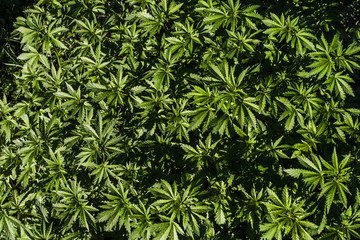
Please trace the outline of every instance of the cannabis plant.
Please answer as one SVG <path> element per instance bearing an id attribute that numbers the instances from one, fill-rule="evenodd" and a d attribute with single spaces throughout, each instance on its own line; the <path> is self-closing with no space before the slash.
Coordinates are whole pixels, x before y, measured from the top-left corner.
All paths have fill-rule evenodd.
<path id="1" fill-rule="evenodd" d="M 246 239 L 343 240 L 360 239 L 360 119 L 360 85 L 359 2 L 321 1 L 159 0 L 38 0 L 32 2 L 12 24 L 13 28 L 4 34 L 6 44 L 0 47 L 0 57 L 5 70 L 0 71 L 0 212 L 0 239 L 59 239 L 109 239 L 154 240 Z"/>

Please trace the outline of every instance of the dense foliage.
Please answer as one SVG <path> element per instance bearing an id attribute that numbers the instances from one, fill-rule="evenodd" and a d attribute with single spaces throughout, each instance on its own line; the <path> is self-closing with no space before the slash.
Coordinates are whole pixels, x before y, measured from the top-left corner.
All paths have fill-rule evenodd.
<path id="1" fill-rule="evenodd" d="M 17 41 L 22 52 L 14 59 L 16 45 L 2 46 L 2 58 L 15 80 L 7 81 L 3 74 L 0 92 L 0 239 L 154 239 L 158 240 L 197 239 L 327 239 L 331 240 L 360 239 L 360 121 L 360 88 L 359 1 L 314 1 L 166 0 L 39 0 L 16 19 L 11 40 Z"/>

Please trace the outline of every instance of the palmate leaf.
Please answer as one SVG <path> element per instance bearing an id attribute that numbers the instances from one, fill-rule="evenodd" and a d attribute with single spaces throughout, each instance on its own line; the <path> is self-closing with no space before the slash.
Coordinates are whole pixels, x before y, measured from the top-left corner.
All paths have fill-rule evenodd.
<path id="1" fill-rule="evenodd" d="M 174 55 L 170 49 L 168 49 L 161 53 L 161 57 L 158 64 L 156 64 L 156 69 L 149 72 L 153 77 L 153 80 L 155 88 L 159 90 L 163 88 L 163 84 L 167 87 L 171 86 L 170 85 L 170 81 L 174 81 L 175 77 L 173 73 L 174 72 L 174 68 L 177 64 L 178 60 L 176 56 Z"/>
<path id="2" fill-rule="evenodd" d="M 306 183 L 310 185 L 311 189 L 315 189 L 318 185 L 323 186 L 324 184 L 324 180 L 325 178 L 320 159 L 314 155 L 312 155 L 312 160 L 309 159 L 304 156 L 299 155 L 297 157 L 299 161 L 302 165 L 308 169 L 309 170 L 301 169 L 286 169 L 285 172 L 286 172 L 291 176 L 296 178 L 300 178 L 301 177 Z"/>
<path id="3" fill-rule="evenodd" d="M 289 158 L 282 150 L 291 147 L 288 145 L 279 145 L 283 138 L 283 136 L 282 136 L 274 142 L 271 139 L 271 144 L 260 151 L 263 151 L 265 155 L 269 157 L 273 157 L 279 160 L 279 158 Z"/>
<path id="4" fill-rule="evenodd" d="M 264 113 L 267 105 L 269 105 L 271 106 L 276 104 L 277 103 L 274 104 L 274 102 L 272 98 L 272 93 L 276 85 L 276 84 L 272 77 L 270 76 L 271 77 L 267 77 L 263 80 L 255 87 L 257 91 L 255 95 L 257 100 L 258 100 L 259 106 L 259 111 L 260 113 Z M 277 108 L 274 106 L 274 110 Z"/>
<path id="5" fill-rule="evenodd" d="M 357 189 L 355 200 L 356 198 L 356 201 L 354 205 L 349 207 L 341 214 L 341 218 L 342 222 L 338 222 L 328 228 L 328 234 L 324 235 L 328 237 L 332 235 L 338 235 L 343 237 L 344 238 L 350 239 L 355 238 L 355 239 L 360 237 L 359 230 L 360 226 L 359 223 L 360 219 L 359 218 L 360 214 L 359 209 L 359 192 Z M 328 238 L 323 238 L 326 239 Z"/>
<path id="6" fill-rule="evenodd" d="M 323 83 L 327 86 L 328 91 L 329 89 L 331 93 L 332 92 L 335 90 L 335 94 L 340 95 L 341 99 L 345 99 L 346 98 L 346 94 L 353 96 L 354 96 L 354 93 L 352 87 L 348 84 L 350 83 L 354 83 L 354 80 L 350 77 L 347 75 L 343 75 L 343 72 L 339 72 L 332 75 Z"/>
<path id="7" fill-rule="evenodd" d="M 143 21 L 143 22 L 140 27 L 144 28 L 148 32 L 152 35 L 153 35 L 161 29 L 164 20 L 160 18 L 158 19 L 157 19 L 153 16 L 150 14 L 146 12 L 141 12 L 137 14 L 137 17 Z"/>
<path id="8" fill-rule="evenodd" d="M 191 111 L 186 112 L 188 115 L 193 116 L 194 116 L 190 124 L 189 129 L 189 130 L 193 130 L 199 128 L 203 123 L 203 129 L 206 129 L 209 125 L 211 121 L 215 118 L 215 108 L 211 107 L 211 105 L 206 105 L 204 106 L 199 107 L 195 110 L 190 112 Z"/>
<path id="9" fill-rule="evenodd" d="M 344 126 L 341 127 L 342 130 L 350 135 L 350 137 L 354 138 L 358 138 L 360 136 L 359 134 L 360 128 L 360 124 L 358 119 L 357 119 L 354 121 L 352 117 L 349 113 L 344 113 Z"/>
<path id="10" fill-rule="evenodd" d="M 1 188 L 0 205 L 3 210 L 1 211 L 0 216 L 0 235 L 12 240 L 15 239 L 17 230 L 18 230 L 22 227 L 23 227 L 22 223 L 16 218 L 10 215 L 8 212 L 12 203 L 11 203 L 9 195 L 10 193 L 10 189 L 6 189 L 6 192 L 3 184 L 1 184 Z"/>
<path id="11" fill-rule="evenodd" d="M 81 34 L 81 38 L 84 39 L 91 40 L 91 41 L 94 45 L 95 43 L 103 38 L 103 30 L 96 26 L 97 21 L 95 17 L 92 19 L 83 18 L 82 20 L 76 20 L 77 25 L 78 27 L 77 31 Z"/>
<path id="12" fill-rule="evenodd" d="M 172 43 L 177 50 L 180 46 L 181 46 L 188 49 L 190 53 L 193 53 L 194 49 L 194 44 L 197 45 L 195 44 L 203 45 L 200 39 L 200 34 L 198 28 L 194 27 L 194 24 L 191 24 L 189 20 L 187 18 L 184 25 L 180 22 L 175 22 L 176 27 L 180 30 L 177 31 L 173 33 L 176 34 L 174 35 L 181 36 L 181 40 L 177 40 L 179 39 L 173 37 L 167 38 L 167 40 L 169 39 Z M 179 54 L 183 54 L 181 49 L 178 49 L 182 52 Z"/>
<path id="13" fill-rule="evenodd" d="M 301 29 L 297 31 L 295 37 L 294 36 L 291 40 L 291 46 L 296 48 L 298 53 L 301 55 L 304 55 L 305 51 L 305 49 L 309 49 L 311 50 L 315 49 L 315 45 L 313 44 L 311 40 L 316 39 L 316 37 L 310 33 L 305 29 Z"/>
<path id="14" fill-rule="evenodd" d="M 30 50 L 30 52 L 20 54 L 18 57 L 18 59 L 26 61 L 30 65 L 37 65 L 39 61 L 47 68 L 50 68 L 49 60 L 48 59 L 45 55 L 40 53 L 34 48 L 30 46 L 28 46 L 28 50 Z"/>
<path id="15" fill-rule="evenodd" d="M 104 170 L 108 167 L 103 165 L 107 159 L 118 156 L 120 154 L 124 152 L 120 147 L 121 136 L 114 137 L 116 133 L 114 130 L 117 123 L 116 119 L 110 121 L 105 125 L 103 122 L 103 118 L 102 113 L 98 112 L 98 119 L 95 126 L 92 126 L 86 123 L 82 126 L 84 131 L 83 133 L 84 141 L 85 141 L 79 154 L 75 157 L 79 159 L 78 164 L 82 166 L 87 166 L 88 163 L 95 162 L 99 162 L 103 163 L 98 166 Z"/>
<path id="16" fill-rule="evenodd" d="M 84 163 L 80 165 L 83 166 L 87 168 L 93 169 L 93 170 L 90 175 L 93 176 L 95 176 L 93 181 L 95 185 L 96 184 L 99 184 L 106 181 L 110 180 L 110 176 L 116 179 L 119 179 L 114 171 L 117 166 L 118 165 L 111 165 L 107 162 L 101 163 L 103 164 L 98 164 L 98 165 L 92 162 L 84 162 Z"/>
<path id="17" fill-rule="evenodd" d="M 57 98 L 67 100 L 61 105 L 68 109 L 72 111 L 72 115 L 70 116 L 75 117 L 77 114 L 77 120 L 81 123 L 86 116 L 88 112 L 92 107 L 92 106 L 85 98 L 84 99 L 82 93 L 80 85 L 76 91 L 75 91 L 71 85 L 67 83 L 66 82 L 67 92 L 62 92 L 60 91 L 53 93 Z"/>
<path id="18" fill-rule="evenodd" d="M 55 47 L 63 49 L 67 49 L 66 45 L 54 36 L 54 35 L 59 34 L 59 33 L 68 31 L 68 29 L 64 27 L 54 27 L 55 23 L 56 22 L 52 22 L 48 27 L 45 32 L 44 36 L 42 38 L 42 48 L 43 52 L 51 53 L 52 48 Z"/>
<path id="19" fill-rule="evenodd" d="M 48 225 L 47 226 L 46 221 L 42 221 L 41 226 L 36 226 L 34 230 L 34 239 L 38 240 L 43 239 L 43 240 L 45 239 L 47 240 L 55 237 L 55 234 L 53 230 L 53 223 L 52 223 Z"/>
<path id="20" fill-rule="evenodd" d="M 330 46 L 329 45 L 324 36 L 325 35 L 322 35 L 320 41 L 320 45 L 315 46 L 318 50 L 319 51 L 310 53 L 310 54 L 316 62 L 312 63 L 307 67 L 312 68 L 308 75 L 310 76 L 314 75 L 319 74 L 318 77 L 319 79 L 324 77 L 326 75 L 328 78 L 334 69 L 335 71 L 335 63 L 331 55 L 338 42 L 338 38 L 334 37 L 332 42 Z"/>
<path id="21" fill-rule="evenodd" d="M 260 40 L 253 38 L 258 32 L 251 33 L 250 31 L 246 31 L 246 27 L 242 27 L 241 32 L 234 32 L 227 30 L 227 32 L 230 37 L 229 41 L 228 42 L 228 46 L 229 50 L 228 57 L 231 58 L 235 56 L 237 57 L 242 53 L 247 51 L 251 52 L 255 52 L 255 49 L 256 45 L 260 43 Z"/>
<path id="22" fill-rule="evenodd" d="M 228 182 L 228 183 L 223 182 L 225 181 L 220 181 L 212 180 L 210 183 L 212 184 L 211 189 L 213 193 L 213 196 L 209 199 L 211 199 L 211 202 L 210 202 L 213 206 L 215 222 L 219 225 L 223 225 L 229 221 L 228 215 L 230 214 L 229 209 L 229 200 L 231 200 L 232 199 L 228 196 L 227 196 L 226 192 L 230 190 L 232 183 L 231 177 Z"/>
<path id="23" fill-rule="evenodd" d="M 0 215 L 0 236 L 5 239 L 16 240 L 18 235 L 17 233 L 26 231 L 26 233 L 31 232 L 26 229 L 25 224 L 22 223 L 15 214 L 20 212 L 15 209 L 16 206 L 23 207 L 27 201 L 31 201 L 31 195 L 29 191 L 26 193 L 19 195 L 17 191 L 13 191 L 9 188 L 4 183 L 0 183 L 0 190 L 1 194 L 0 199 L 0 206 L 1 210 Z"/>
<path id="24" fill-rule="evenodd" d="M 231 135 L 229 133 L 229 125 L 232 125 L 232 118 L 227 114 L 223 114 L 222 116 L 215 121 L 213 128 L 213 133 L 220 133 L 218 134 L 222 135 L 226 134 L 227 136 Z"/>
<path id="25" fill-rule="evenodd" d="M 109 193 L 105 193 L 104 195 L 108 200 L 101 207 L 103 210 L 98 214 L 97 221 L 102 222 L 107 221 L 106 226 L 107 230 L 120 229 L 124 226 L 126 230 L 130 233 L 131 231 L 130 222 L 130 218 L 132 214 L 132 209 L 130 199 L 128 196 L 128 190 L 125 190 L 121 182 L 118 183 L 116 188 L 112 183 L 108 182 L 108 185 L 111 192 Z"/>
<path id="26" fill-rule="evenodd" d="M 193 85 L 194 91 L 188 93 L 187 96 L 187 97 L 191 98 L 192 96 L 194 100 L 193 101 L 194 103 L 201 106 L 202 105 L 211 104 L 215 97 L 215 93 L 209 87 L 203 88 L 199 86 Z"/>
<path id="27" fill-rule="evenodd" d="M 347 200 L 346 193 L 351 194 L 346 184 L 349 180 L 349 174 L 350 168 L 345 166 L 351 161 L 351 156 L 347 155 L 339 164 L 335 147 L 332 156 L 332 165 L 323 159 L 320 160 L 326 169 L 325 173 L 329 178 L 322 188 L 318 198 L 320 198 L 326 194 L 326 208 L 329 213 L 329 211 L 334 199 L 336 193 L 341 201 L 346 208 L 347 204 Z"/>
<path id="28" fill-rule="evenodd" d="M 5 237 L 11 240 L 14 239 L 16 239 L 16 232 L 19 227 L 22 226 L 21 222 L 17 219 L 11 216 L 8 216 L 6 213 L 2 213 L 0 217 L 0 233 L 2 233 L 4 237 Z"/>
<path id="29" fill-rule="evenodd" d="M 150 207 L 146 208 L 144 204 L 140 201 L 139 205 L 134 205 L 133 208 L 134 206 L 133 218 L 135 218 L 138 222 L 137 221 L 137 226 L 134 230 L 129 237 L 130 240 L 139 239 L 137 238 L 142 237 L 145 239 L 150 239 L 151 231 L 150 226 L 152 225 L 151 218 L 152 220 L 152 215 L 150 209 Z"/>
<path id="30" fill-rule="evenodd" d="M 286 42 L 290 42 L 290 46 L 297 49 L 297 54 L 304 55 L 306 49 L 314 50 L 315 48 L 314 44 L 311 41 L 317 38 L 306 29 L 300 28 L 298 25 L 299 17 L 291 19 L 289 15 L 286 19 L 284 14 L 279 17 L 273 13 L 270 13 L 271 19 L 267 19 L 263 20 L 264 24 L 270 28 L 264 31 L 265 34 L 269 34 L 270 37 L 275 36 L 280 37 L 280 41 L 286 39 Z"/>
<path id="31" fill-rule="evenodd" d="M 357 54 L 360 50 L 360 46 L 355 43 L 355 42 L 349 45 L 347 49 L 345 51 L 342 45 L 342 41 L 340 41 L 338 47 L 337 45 L 336 54 L 335 61 L 340 68 L 345 69 L 353 73 L 353 69 L 360 69 L 360 65 L 358 63 L 358 55 L 354 55 Z M 337 37 L 336 35 L 334 38 Z"/>
<path id="32" fill-rule="evenodd" d="M 202 214 L 207 212 L 212 209 L 208 206 L 203 204 L 199 201 L 197 196 L 200 194 L 199 187 L 194 187 L 190 185 L 185 189 L 183 189 L 178 192 L 175 182 L 172 187 L 166 180 L 162 180 L 162 188 L 152 187 L 154 188 L 148 189 L 153 193 L 157 200 L 152 205 L 160 207 L 159 210 L 162 214 L 167 213 L 167 216 L 170 216 L 170 221 L 175 221 L 182 225 L 182 229 L 186 231 L 186 233 L 192 236 L 194 232 L 198 236 L 200 235 L 199 222 L 208 220 Z"/>
<path id="33" fill-rule="evenodd" d="M 237 214 L 240 219 L 245 219 L 249 223 L 252 228 L 256 227 L 260 222 L 262 217 L 265 206 L 264 203 L 264 194 L 263 187 L 260 191 L 256 191 L 255 186 L 253 186 L 250 193 L 247 193 L 244 188 L 243 189 L 241 185 L 241 190 L 244 195 L 245 195 L 245 199 L 241 202 L 244 203 L 240 206 L 238 208 Z"/>
<path id="34" fill-rule="evenodd" d="M 301 109 L 298 108 L 289 102 L 286 98 L 280 97 L 276 99 L 278 100 L 278 101 L 285 105 L 286 109 L 280 116 L 278 120 L 279 121 L 280 121 L 287 117 L 287 119 L 285 123 L 285 130 L 290 131 L 295 127 L 296 120 L 298 122 L 300 126 L 304 126 L 304 119 L 303 114 L 305 114 L 305 112 Z"/>
<path id="35" fill-rule="evenodd" d="M 188 119 L 186 115 L 185 108 L 187 103 L 187 99 L 178 99 L 180 100 L 174 104 L 176 105 L 172 107 L 172 112 L 170 116 L 170 120 L 173 122 L 169 124 L 168 128 L 170 132 L 171 133 L 175 133 L 177 138 L 181 141 L 184 137 L 187 141 L 191 140 L 189 138 L 188 129 L 190 125 L 188 121 Z"/>
<path id="36" fill-rule="evenodd" d="M 358 69 L 360 68 L 360 65 L 356 63 L 354 55 L 358 52 L 358 48 L 352 43 L 345 52 L 342 42 L 339 38 L 339 36 L 337 33 L 333 38 L 330 46 L 322 34 L 320 41 L 320 45 L 316 45 L 317 51 L 310 53 L 310 56 L 316 61 L 308 66 L 308 67 L 313 69 L 309 72 L 308 76 L 310 76 L 318 74 L 318 79 L 322 78 L 326 75 L 327 79 L 336 69 L 345 69 L 353 73 L 353 68 Z"/>
<path id="37" fill-rule="evenodd" d="M 317 62 L 313 63 L 307 67 L 311 68 L 313 69 L 309 72 L 308 76 L 310 76 L 318 74 L 318 79 L 322 78 L 326 75 L 327 79 L 331 74 L 334 69 L 335 71 L 335 65 L 331 58 L 329 57 L 325 58 L 317 58 Z"/>
<path id="38" fill-rule="evenodd" d="M 91 212 L 98 211 L 95 207 L 91 206 L 86 199 L 86 196 L 82 188 L 79 183 L 75 180 L 70 181 L 70 185 L 66 184 L 66 186 L 61 189 L 56 191 L 60 198 L 60 202 L 53 205 L 56 212 L 60 214 L 56 217 L 67 224 L 67 228 L 71 228 L 77 221 L 79 226 L 87 229 L 88 230 L 95 225 L 96 220 Z"/>
<path id="39" fill-rule="evenodd" d="M 154 240 L 165 240 L 169 239 L 174 240 L 179 240 L 179 233 L 181 236 L 185 234 L 179 224 L 164 216 L 160 215 L 162 219 L 167 222 L 154 224 L 148 228 L 150 231 L 155 233 L 156 234 Z"/>
<path id="40" fill-rule="evenodd" d="M 281 33 L 281 34 L 285 27 L 285 16 L 282 14 L 280 18 L 275 14 L 274 13 L 270 13 L 271 19 L 264 19 L 263 22 L 266 26 L 270 27 L 270 29 L 268 29 L 263 33 L 267 34 L 274 35 Z"/>
<path id="41" fill-rule="evenodd" d="M 226 88 L 222 91 L 215 97 L 214 102 L 217 106 L 217 111 L 222 110 L 223 114 L 219 116 L 215 123 L 213 131 L 217 131 L 221 134 L 228 133 L 228 125 L 235 120 L 239 122 L 241 127 L 244 127 L 246 125 L 250 125 L 255 128 L 257 127 L 257 123 L 256 118 L 253 112 L 254 111 L 258 112 L 259 108 L 256 102 L 256 98 L 251 97 L 247 97 L 242 87 L 243 80 L 246 76 L 249 69 L 248 68 L 244 70 L 235 78 L 235 68 L 229 66 L 226 60 L 219 67 L 214 65 L 209 65 L 209 71 L 214 77 L 213 81 L 217 84 Z"/>
<path id="42" fill-rule="evenodd" d="M 314 91 L 313 87 L 309 87 L 305 86 L 304 85 L 303 83 L 299 84 L 295 83 L 291 86 L 287 86 L 290 91 L 284 93 L 284 95 L 291 97 L 290 102 L 292 102 L 298 105 L 302 105 L 304 112 L 308 112 L 308 113 L 311 119 L 314 115 L 313 112 L 319 110 L 321 107 L 321 103 L 323 103 L 323 100 L 317 96 L 316 92 Z"/>
<path id="43" fill-rule="evenodd" d="M 262 224 L 260 230 L 265 233 L 262 237 L 270 240 L 275 237 L 277 239 L 282 239 L 282 236 L 287 235 L 291 233 L 292 239 L 302 239 L 311 240 L 313 239 L 308 232 L 309 229 L 316 229 L 317 225 L 309 221 L 303 220 L 310 215 L 302 208 L 304 206 L 304 202 L 299 199 L 292 200 L 287 187 L 283 189 L 281 200 L 278 196 L 274 191 L 268 189 L 268 193 L 270 201 L 265 203 L 268 210 L 271 218 L 268 219 L 272 222 L 268 223 Z M 283 231 L 283 234 L 280 233 Z"/>
<path id="44" fill-rule="evenodd" d="M 170 47 L 171 45 L 170 50 L 174 53 L 176 53 L 176 57 L 182 57 L 184 53 L 185 50 L 183 49 L 190 45 L 183 39 L 181 39 L 174 37 L 168 37 L 167 36 L 166 41 L 169 42 Z"/>
<path id="45" fill-rule="evenodd" d="M 58 190 L 60 186 L 60 183 L 65 183 L 67 182 L 66 177 L 65 177 L 67 173 L 64 167 L 64 158 L 61 153 L 61 152 L 66 150 L 65 146 L 64 147 L 58 148 L 55 152 L 50 148 L 49 147 L 50 159 L 46 158 L 44 158 L 45 162 L 47 163 L 47 167 L 50 173 L 48 178 L 50 181 L 47 185 L 46 190 L 50 189 L 55 188 L 55 190 Z"/>
<path id="46" fill-rule="evenodd" d="M 202 21 L 206 24 L 213 23 L 212 29 L 213 31 L 217 29 L 221 26 L 226 28 L 230 25 L 231 31 L 235 31 L 237 25 L 249 27 L 253 29 L 257 29 L 256 24 L 252 21 L 255 19 L 259 19 L 262 17 L 254 11 L 261 6 L 255 5 L 242 6 L 239 0 L 235 1 L 233 0 L 229 0 L 226 2 L 222 2 L 222 5 L 218 7 L 211 7 L 203 3 L 204 7 L 196 9 L 197 11 L 206 13 L 209 15 Z"/>
<path id="47" fill-rule="evenodd" d="M 182 149 L 186 152 L 185 158 L 196 163 L 198 169 L 203 169 L 217 159 L 218 155 L 215 150 L 217 145 L 218 144 L 220 140 L 213 142 L 211 133 L 209 134 L 204 142 L 200 140 L 198 145 L 195 148 L 189 145 L 185 144 L 181 144 Z"/>
<path id="48" fill-rule="evenodd" d="M 315 189 L 319 184 L 321 191 L 318 196 L 318 199 L 323 198 L 321 197 L 326 196 L 325 205 L 328 213 L 333 202 L 336 194 L 338 196 L 342 204 L 346 207 L 348 202 L 346 193 L 351 194 L 346 184 L 349 180 L 350 168 L 346 166 L 351 162 L 351 157 L 352 156 L 348 155 L 339 163 L 335 148 L 332 155 L 332 165 L 325 160 L 312 154 L 312 161 L 303 156 L 297 156 L 300 163 L 304 166 L 310 170 L 300 169 L 289 169 L 285 170 L 288 174 L 296 178 L 302 177 L 305 182 L 311 186 L 311 189 Z"/>
<path id="49" fill-rule="evenodd" d="M 124 77 L 123 69 L 121 66 L 118 71 L 116 76 L 111 73 L 110 74 L 110 80 L 108 85 L 107 83 L 107 86 L 97 83 L 91 83 L 87 84 L 87 88 L 92 91 L 96 93 L 94 97 L 94 101 L 99 102 L 105 99 L 106 99 L 106 103 L 111 106 L 117 107 L 119 105 L 123 105 L 125 101 L 125 99 L 124 99 L 127 95 L 124 91 L 127 85 L 128 81 L 128 77 L 126 74 Z"/>
<path id="50" fill-rule="evenodd" d="M 43 19 L 38 15 L 31 15 L 24 19 L 21 25 L 21 26 L 16 29 L 22 36 L 21 40 L 21 44 L 26 44 L 32 46 L 32 44 L 38 44 L 38 43 L 41 38 L 40 38 L 44 23 L 43 24 Z"/>
<path id="51" fill-rule="evenodd" d="M 106 72 L 104 71 L 110 62 L 108 61 L 104 61 L 106 55 L 102 52 L 102 48 L 101 44 L 98 44 L 95 50 L 95 52 L 93 46 L 90 46 L 90 57 L 92 58 L 86 57 L 80 57 L 81 60 L 85 63 L 88 70 L 88 71 L 85 72 L 85 76 L 90 76 L 93 74 L 97 75 L 98 74 L 103 74 Z"/>
<path id="52" fill-rule="evenodd" d="M 150 37 L 157 33 L 164 27 L 165 27 L 166 22 L 171 19 L 173 20 L 178 18 L 177 14 L 183 4 L 182 3 L 178 4 L 174 1 L 163 0 L 158 4 L 154 3 L 150 5 L 150 13 L 143 11 L 137 14 L 137 16 L 142 22 L 140 25 L 140 27 L 145 29 L 146 33 L 148 33 Z"/>
<path id="53" fill-rule="evenodd" d="M 272 240 L 275 236 L 275 239 L 281 240 L 282 238 L 282 232 L 281 234 L 282 226 L 277 222 L 273 222 L 275 223 L 265 223 L 261 225 L 260 226 L 260 231 L 265 233 L 261 235 L 263 239 L 270 240 Z"/>

